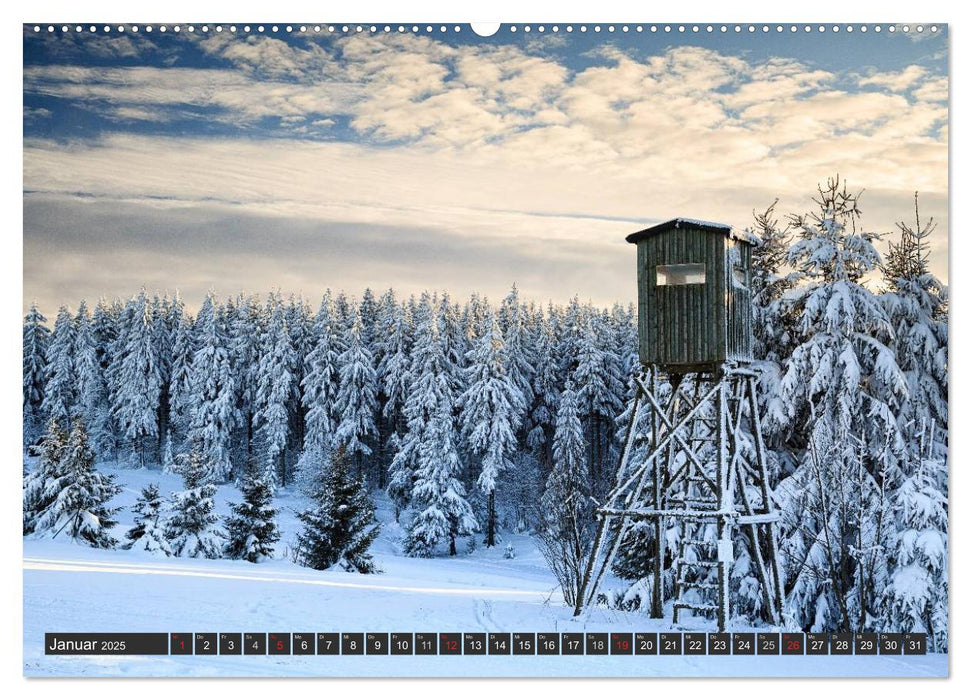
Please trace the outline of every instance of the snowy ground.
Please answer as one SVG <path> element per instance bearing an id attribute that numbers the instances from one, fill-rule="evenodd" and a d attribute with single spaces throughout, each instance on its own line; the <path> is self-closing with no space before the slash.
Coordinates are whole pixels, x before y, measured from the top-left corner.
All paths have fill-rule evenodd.
<path id="1" fill-rule="evenodd" d="M 143 553 L 95 550 L 68 542 L 24 539 L 24 675 L 38 676 L 718 676 L 947 676 L 947 655 L 895 657 L 785 657 L 626 656 L 616 657 L 484 656 L 236 656 L 152 657 L 44 656 L 44 632 L 471 632 L 656 631 L 670 627 L 640 614 L 597 609 L 576 620 L 567 609 L 539 552 L 528 536 L 509 535 L 517 557 L 505 560 L 502 547 L 454 557 L 420 561 L 400 555 L 400 532 L 383 506 L 378 514 L 385 523 L 373 550 L 383 573 L 368 576 L 338 572 L 318 572 L 291 564 L 286 552 L 299 527 L 294 514 L 306 504 L 302 497 L 291 492 L 276 499 L 283 536 L 275 560 L 257 565 L 235 561 L 205 561 L 159 558 Z M 158 482 L 164 494 L 180 488 L 180 478 L 152 471 L 109 470 L 125 488 L 113 503 L 120 506 L 118 537 L 131 526 L 130 506 L 145 483 Z M 228 513 L 227 503 L 240 497 L 233 487 L 222 487 L 217 496 L 218 512 Z"/>

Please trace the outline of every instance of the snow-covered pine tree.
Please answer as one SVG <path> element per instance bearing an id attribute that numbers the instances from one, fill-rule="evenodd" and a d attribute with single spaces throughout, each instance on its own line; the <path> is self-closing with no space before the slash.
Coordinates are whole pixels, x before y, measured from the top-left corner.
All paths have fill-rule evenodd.
<path id="1" fill-rule="evenodd" d="M 175 433 L 177 441 L 181 442 L 189 434 L 189 427 L 192 423 L 191 409 L 192 403 L 192 358 L 196 350 L 192 330 L 192 320 L 187 314 L 183 314 L 175 331 L 175 338 L 172 343 L 172 360 L 169 381 L 169 433 Z"/>
<path id="2" fill-rule="evenodd" d="M 535 369 L 533 376 L 533 404 L 529 413 L 529 431 L 527 435 L 527 446 L 537 457 L 543 475 L 548 474 L 552 467 L 552 446 L 555 427 L 556 404 L 558 400 L 558 382 L 555 352 L 555 341 L 552 327 L 540 312 L 531 325 L 531 343 L 534 347 Z"/>
<path id="3" fill-rule="evenodd" d="M 218 517 L 215 512 L 214 499 L 216 487 L 211 481 L 211 475 L 217 471 L 216 466 L 208 462 L 211 458 L 195 443 L 189 453 L 179 455 L 179 470 L 183 479 L 183 490 L 172 494 L 170 498 L 170 514 L 165 523 L 165 535 L 170 544 L 172 555 L 182 557 L 215 559 L 220 557 L 225 536 L 218 527 Z"/>
<path id="4" fill-rule="evenodd" d="M 273 493 L 270 487 L 259 477 L 247 477 L 242 481 L 240 488 L 243 498 L 242 503 L 230 504 L 233 514 L 225 520 L 227 539 L 224 549 L 224 556 L 233 559 L 242 559 L 255 564 L 272 556 L 274 544 L 281 538 L 275 520 L 277 511 L 271 505 Z"/>
<path id="5" fill-rule="evenodd" d="M 532 383 L 535 370 L 534 348 L 529 345 L 526 324 L 526 311 L 520 300 L 518 289 L 515 283 L 499 309 L 498 319 L 504 342 L 507 361 L 507 373 L 512 383 L 524 398 L 520 408 L 521 414 L 513 417 L 514 424 L 523 426 L 523 415 L 533 402 L 533 388 Z M 489 331 L 487 319 L 485 331 Z"/>
<path id="6" fill-rule="evenodd" d="M 47 320 L 37 307 L 36 302 L 32 302 L 24 318 L 23 329 L 23 430 L 24 448 L 35 443 L 43 430 L 43 417 L 42 407 L 44 395 L 47 350 L 51 333 L 46 324 Z"/>
<path id="7" fill-rule="evenodd" d="M 569 381 L 560 396 L 553 445 L 553 468 L 548 478 L 542 500 L 539 534 L 540 549 L 561 586 L 565 602 L 569 605 L 575 605 L 583 572 L 588 556 L 595 527 L 585 460 L 584 432 L 579 415 L 579 396 Z"/>
<path id="8" fill-rule="evenodd" d="M 312 507 L 299 513 L 298 517 L 304 527 L 297 539 L 295 557 L 298 564 L 321 571 L 335 566 L 346 571 L 362 573 L 374 573 L 378 571 L 369 550 L 379 531 L 374 515 L 374 509 L 363 481 L 351 475 L 350 461 L 340 448 L 331 453 L 330 462 L 319 470 L 321 478 L 313 497 L 314 503 Z"/>
<path id="9" fill-rule="evenodd" d="M 200 309 L 196 322 L 196 349 L 193 355 L 190 371 L 190 388 L 189 414 L 191 419 L 187 436 L 194 449 L 200 451 L 204 457 L 198 461 L 214 471 L 205 478 L 209 480 L 226 481 L 234 473 L 230 455 L 232 431 L 239 418 L 236 408 L 235 382 L 231 369 L 224 328 L 216 308 L 213 295 L 209 294 Z"/>
<path id="10" fill-rule="evenodd" d="M 193 336 L 193 322 L 187 314 L 183 314 L 178 321 L 172 346 L 172 354 L 170 368 L 169 399 L 170 435 L 174 432 L 178 445 L 186 438 L 192 422 L 191 409 L 193 396 L 192 389 L 192 362 L 196 349 Z"/>
<path id="11" fill-rule="evenodd" d="M 908 390 L 907 401 L 901 413 L 901 427 L 905 443 L 913 454 L 910 463 L 916 463 L 924 456 L 915 454 L 919 445 L 927 443 L 920 433 L 933 424 L 938 435 L 946 442 L 948 418 L 948 288 L 930 272 L 928 239 L 937 226 L 932 218 L 922 224 L 915 193 L 915 227 L 899 222 L 900 238 L 896 243 L 892 242 L 883 274 L 889 291 L 880 297 L 889 317 L 894 333 L 894 345 L 897 361 L 907 380 Z"/>
<path id="12" fill-rule="evenodd" d="M 510 465 L 510 459 L 516 448 L 516 433 L 526 405 L 526 399 L 508 372 L 509 362 L 501 329 L 494 315 L 488 321 L 489 331 L 475 342 L 468 355 L 467 388 L 459 400 L 463 433 L 469 448 L 481 460 L 481 469 L 477 482 L 480 489 L 488 498 L 488 516 L 485 541 L 486 546 L 491 547 L 496 545 L 496 527 L 495 490 L 500 473 Z"/>
<path id="13" fill-rule="evenodd" d="M 887 344 L 892 336 L 888 317 L 878 298 L 862 282 L 881 260 L 874 246 L 877 235 L 860 229 L 857 198 L 836 178 L 819 188 L 818 212 L 792 219 L 797 239 L 790 249 L 788 259 L 796 285 L 785 297 L 787 314 L 793 315 L 796 346 L 783 365 L 784 372 L 779 388 L 770 399 L 767 417 L 797 456 L 794 473 L 781 482 L 776 490 L 782 501 L 782 553 L 787 572 L 787 612 L 796 625 L 816 629 L 861 630 L 871 625 L 885 577 L 881 547 L 885 546 L 887 506 L 884 487 L 898 469 L 903 455 L 897 416 L 907 393 L 907 382 Z"/>
<path id="14" fill-rule="evenodd" d="M 462 325 L 465 337 L 472 339 L 477 338 L 484 334 L 488 329 L 485 325 L 488 314 L 489 302 L 477 293 L 472 293 L 462 315 Z"/>
<path id="15" fill-rule="evenodd" d="M 433 556 L 438 543 L 448 541 L 450 557 L 456 555 L 456 535 L 469 534 L 478 530 L 478 524 L 467 500 L 465 488 L 460 480 L 461 462 L 454 440 L 456 433 L 452 408 L 448 401 L 442 400 L 437 403 L 435 412 L 426 428 L 424 439 L 419 449 L 418 462 L 412 494 L 412 505 L 415 510 L 415 515 L 408 527 L 406 550 L 410 556 L 428 557 Z"/>
<path id="16" fill-rule="evenodd" d="M 306 358 L 314 344 L 313 329 L 313 315 L 302 296 L 295 298 L 291 295 L 287 304 L 285 316 L 293 354 L 292 375 L 292 387 L 288 399 L 287 411 L 290 421 L 287 438 L 287 445 L 285 455 L 293 455 L 298 459 L 303 443 L 306 429 L 305 410 L 301 402 L 300 387 L 307 370 Z"/>
<path id="17" fill-rule="evenodd" d="M 157 413 L 161 384 L 158 359 L 153 338 L 153 323 L 151 307 L 143 289 L 131 303 L 130 321 L 118 341 L 123 341 L 117 359 L 117 375 L 112 407 L 114 416 L 122 432 L 132 446 L 133 454 L 137 455 L 139 466 L 145 467 L 145 451 L 149 440 L 156 437 L 158 428 Z"/>
<path id="18" fill-rule="evenodd" d="M 62 534 L 97 548 L 114 548 L 117 544 L 110 531 L 115 524 L 113 516 L 117 509 L 108 508 L 107 504 L 120 490 L 111 477 L 100 474 L 94 467 L 94 454 L 90 447 L 82 419 L 77 418 L 61 454 L 56 476 L 46 481 L 44 498 L 50 505 L 38 512 L 34 524 L 34 533 L 49 534 L 53 539 Z"/>
<path id="19" fill-rule="evenodd" d="M 411 377 L 411 362 L 410 353 L 412 343 L 410 321 L 407 314 L 407 308 L 397 304 L 393 290 L 389 290 L 381 299 L 375 342 L 378 381 L 383 431 L 381 444 L 382 454 L 380 465 L 382 476 L 377 487 L 385 489 L 386 472 L 394 455 L 397 451 L 406 428 L 403 410 Z"/>
<path id="20" fill-rule="evenodd" d="M 116 314 L 117 309 L 110 305 L 105 298 L 101 296 L 92 314 L 92 325 L 98 356 L 102 371 L 106 374 L 111 362 L 112 346 L 118 336 L 118 318 Z"/>
<path id="21" fill-rule="evenodd" d="M 407 506 L 411 499 L 421 448 L 426 439 L 426 432 L 440 402 L 445 401 L 452 406 L 454 402 L 453 383 L 447 379 L 450 372 L 443 342 L 438 327 L 438 320 L 433 310 L 431 297 L 426 291 L 414 308 L 413 317 L 416 325 L 415 340 L 410 359 L 411 375 L 404 406 L 402 411 L 406 425 L 400 444 L 389 468 L 389 481 L 387 491 L 396 506 L 398 513 Z"/>
<path id="22" fill-rule="evenodd" d="M 469 339 L 462 330 L 461 315 L 457 305 L 453 304 L 448 293 L 443 291 L 437 307 L 437 327 L 444 354 L 445 360 L 443 367 L 444 377 L 448 383 L 453 396 L 457 396 L 464 390 L 464 370 L 470 345 Z"/>
<path id="23" fill-rule="evenodd" d="M 98 302 L 92 315 L 92 330 L 95 341 L 95 345 L 103 379 L 107 393 L 109 407 L 113 406 L 114 388 L 112 381 L 113 354 L 116 348 L 120 321 L 120 303 L 109 304 L 103 296 Z M 112 442 L 110 454 L 111 459 L 117 458 L 120 441 L 120 432 L 111 408 L 108 418 L 111 429 Z"/>
<path id="24" fill-rule="evenodd" d="M 296 359 L 292 346 L 283 306 L 278 298 L 271 297 L 269 320 L 262 338 L 256 401 L 257 410 L 254 416 L 257 438 L 261 448 L 262 472 L 266 481 L 272 487 L 279 483 L 286 487 L 288 475 L 286 453 L 289 437 L 291 397 L 295 389 L 293 369 Z"/>
<path id="25" fill-rule="evenodd" d="M 928 649 L 944 654 L 948 649 L 948 557 L 947 553 L 948 503 L 946 494 L 947 468 L 943 460 L 932 457 L 919 460 L 914 473 L 906 478 L 894 493 L 892 506 L 899 531 L 895 532 L 889 543 L 895 558 L 884 599 L 881 621 L 885 629 L 928 633 Z"/>
<path id="26" fill-rule="evenodd" d="M 342 448 L 355 465 L 357 476 L 362 478 L 365 458 L 372 453 L 371 438 L 376 434 L 375 415 L 377 408 L 377 376 L 373 366 L 372 354 L 362 342 L 361 329 L 356 310 L 352 310 L 351 327 L 347 334 L 346 349 L 338 358 L 339 374 L 339 386 L 335 401 L 335 414 L 340 417 L 334 435 L 334 443 Z"/>
<path id="27" fill-rule="evenodd" d="M 163 451 L 162 460 L 162 472 L 167 474 L 176 472 L 175 454 L 173 450 L 172 432 L 169 430 L 166 435 Z"/>
<path id="28" fill-rule="evenodd" d="M 611 349 L 618 359 L 621 381 L 627 388 L 625 400 L 633 398 L 634 394 L 627 379 L 633 376 L 640 368 L 638 349 L 636 310 L 633 304 L 623 305 L 616 303 L 611 308 L 607 326 L 610 330 Z"/>
<path id="29" fill-rule="evenodd" d="M 256 399 L 259 382 L 259 366 L 260 340 L 265 330 L 260 299 L 255 294 L 244 298 L 240 294 L 235 305 L 235 315 L 228 320 L 229 328 L 228 352 L 236 391 L 238 417 L 239 421 L 237 425 L 238 458 L 243 467 L 244 472 L 256 467 L 258 457 L 254 439 L 254 416 L 256 409 Z"/>
<path id="30" fill-rule="evenodd" d="M 159 378 L 159 399 L 156 406 L 156 451 L 159 462 L 163 458 L 164 440 L 170 429 L 170 407 L 173 349 L 176 334 L 183 311 L 183 302 L 177 297 L 171 299 L 166 295 L 161 298 L 155 296 L 152 303 L 153 315 L 153 338 Z"/>
<path id="31" fill-rule="evenodd" d="M 881 297 L 894 330 L 896 359 L 906 377 L 909 392 L 898 421 L 908 456 L 890 485 L 894 530 L 888 543 L 889 582 L 884 593 L 882 624 L 888 629 L 928 632 L 930 648 L 946 652 L 948 645 L 947 611 L 948 607 L 947 552 L 948 511 L 947 441 L 948 429 L 948 289 L 930 272 L 928 239 L 936 226 L 932 218 L 922 223 L 915 192 L 915 226 L 899 222 L 900 238 L 892 243 L 883 271 L 888 290 Z"/>
<path id="32" fill-rule="evenodd" d="M 777 200 L 764 211 L 753 213 L 754 225 L 748 230 L 759 238 L 759 244 L 752 250 L 751 271 L 751 285 L 753 304 L 753 331 L 755 343 L 754 357 L 777 364 L 787 354 L 792 338 L 791 319 L 783 313 L 780 303 L 785 293 L 793 287 L 795 281 L 788 271 L 788 254 L 792 236 L 789 224 L 780 224 L 775 211 Z"/>
<path id="33" fill-rule="evenodd" d="M 566 307 L 556 314 L 557 334 L 558 342 L 556 348 L 557 363 L 560 379 L 559 386 L 564 386 L 567 380 L 573 380 L 577 366 L 583 338 L 590 315 L 590 309 L 580 305 L 578 297 L 574 296 Z M 554 317 L 551 313 L 550 318 L 552 323 Z"/>
<path id="34" fill-rule="evenodd" d="M 605 463 L 614 434 L 613 427 L 615 419 L 622 409 L 625 385 L 621 375 L 621 360 L 605 341 L 608 337 L 605 327 L 606 323 L 600 315 L 594 315 L 587 320 L 579 337 L 578 351 L 572 379 L 580 400 L 580 414 L 586 430 L 588 447 L 588 469 L 591 481 L 591 488 L 598 494 L 605 486 Z"/>
<path id="35" fill-rule="evenodd" d="M 79 305 L 75 320 L 76 335 L 73 361 L 75 370 L 76 382 L 74 393 L 76 397 L 76 410 L 84 419 L 92 448 L 97 458 L 106 459 L 111 453 L 114 446 L 108 393 L 97 351 L 97 346 L 92 323 L 88 313 L 86 304 L 83 299 Z"/>
<path id="36" fill-rule="evenodd" d="M 61 426 L 57 418 L 51 418 L 40 444 L 40 457 L 35 468 L 25 475 L 23 485 L 23 535 L 34 533 L 37 524 L 38 516 L 50 508 L 57 493 L 49 485 L 57 482 L 62 476 L 62 458 L 68 442 L 68 434 Z"/>
<path id="37" fill-rule="evenodd" d="M 374 356 L 375 332 L 378 320 L 378 304 L 375 299 L 373 291 L 369 288 L 365 288 L 359 307 L 358 314 L 360 326 L 360 341 Z M 380 358 L 374 358 L 376 362 Z"/>
<path id="38" fill-rule="evenodd" d="M 312 329 L 313 344 L 305 360 L 306 370 L 302 383 L 302 393 L 301 402 L 305 411 L 305 430 L 302 450 L 297 463 L 297 476 L 304 490 L 310 492 L 321 476 L 314 471 L 324 464 L 332 444 L 336 421 L 334 415 L 334 405 L 338 387 L 338 356 L 335 350 L 331 295 L 329 289 L 324 295 Z"/>
<path id="39" fill-rule="evenodd" d="M 69 424 L 73 416 L 75 399 L 75 372 L 74 363 L 75 325 L 70 313 L 65 306 L 60 306 L 55 324 L 47 350 L 44 393 L 41 410 L 46 417 L 55 419 L 62 424 Z"/>
<path id="40" fill-rule="evenodd" d="M 339 356 L 346 350 L 347 331 L 351 328 L 351 310 L 352 304 L 345 292 L 339 291 L 334 300 L 333 316 L 335 333 L 334 339 L 335 343 L 335 349 Z"/>
<path id="41" fill-rule="evenodd" d="M 126 540 L 122 548 L 143 551 L 158 555 L 171 556 L 171 548 L 166 535 L 166 526 L 164 515 L 165 504 L 162 498 L 157 484 L 150 484 L 143 488 L 132 509 L 135 515 L 134 520 L 134 525 L 126 535 Z"/>

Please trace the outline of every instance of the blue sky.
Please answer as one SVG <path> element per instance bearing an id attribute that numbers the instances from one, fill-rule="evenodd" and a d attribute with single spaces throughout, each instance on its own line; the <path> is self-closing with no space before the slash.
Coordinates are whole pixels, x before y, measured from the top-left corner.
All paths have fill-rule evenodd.
<path id="1" fill-rule="evenodd" d="M 634 299 L 633 255 L 622 236 L 642 225 L 681 215 L 746 226 L 753 212 L 779 198 L 780 213 L 805 211 L 816 183 L 837 172 L 861 190 L 865 224 L 876 231 L 894 231 L 894 222 L 911 215 L 913 190 L 920 190 L 923 214 L 939 221 L 933 260 L 936 273 L 946 278 L 947 202 L 947 35 L 942 25 L 937 32 L 831 32 L 713 32 L 612 32 L 572 32 L 505 27 L 486 40 L 462 24 L 462 32 L 364 33 L 275 33 L 199 31 L 70 33 L 24 30 L 24 294 L 48 309 L 86 297 L 128 295 L 139 287 L 181 293 L 193 307 L 209 287 L 226 294 L 279 288 L 315 298 L 326 288 L 395 287 L 407 294 L 429 286 L 496 296 L 516 281 L 527 297 L 563 301 L 574 294 L 601 303 Z"/>

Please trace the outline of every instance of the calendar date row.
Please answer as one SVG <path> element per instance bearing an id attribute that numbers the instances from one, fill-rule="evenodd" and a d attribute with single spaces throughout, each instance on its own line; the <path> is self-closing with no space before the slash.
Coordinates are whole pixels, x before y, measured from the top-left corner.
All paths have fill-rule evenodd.
<path id="1" fill-rule="evenodd" d="M 72 633 L 46 633 L 45 653 L 49 655 L 317 655 L 370 656 L 397 655 L 468 655 L 510 656 L 537 655 L 737 655 L 911 655 L 927 653 L 926 635 L 921 633 L 822 633 L 758 632 L 725 633 L 703 632 L 552 632 L 548 633 L 446 632 L 390 633 L 370 632 L 244 633 L 179 633 L 84 634 Z"/>

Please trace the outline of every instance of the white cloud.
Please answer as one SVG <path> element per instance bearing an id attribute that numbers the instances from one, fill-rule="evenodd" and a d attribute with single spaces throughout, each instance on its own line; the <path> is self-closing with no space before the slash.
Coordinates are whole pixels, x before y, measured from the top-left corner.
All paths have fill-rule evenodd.
<path id="1" fill-rule="evenodd" d="M 859 80 L 861 86 L 871 85 L 888 89 L 895 92 L 900 92 L 909 89 L 919 82 L 927 75 L 927 71 L 924 67 L 917 65 L 911 65 L 899 71 L 883 72 L 874 73 Z"/>
<path id="2" fill-rule="evenodd" d="M 927 80 L 913 91 L 914 98 L 919 101 L 946 102 L 949 98 L 949 85 L 947 77 L 938 77 Z"/>

